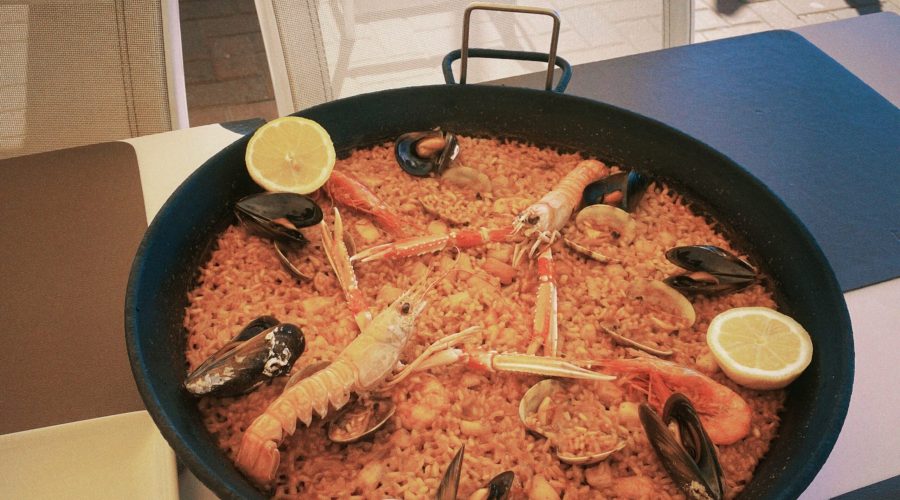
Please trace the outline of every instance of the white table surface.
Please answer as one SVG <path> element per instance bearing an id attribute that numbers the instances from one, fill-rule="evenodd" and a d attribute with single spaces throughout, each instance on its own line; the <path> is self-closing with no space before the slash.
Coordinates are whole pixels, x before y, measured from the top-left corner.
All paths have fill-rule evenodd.
<path id="1" fill-rule="evenodd" d="M 900 474 L 900 393 L 897 389 L 900 352 L 900 278 L 845 293 L 854 333 L 856 367 L 852 394 L 846 421 L 828 460 L 801 498 L 816 499 L 832 497 Z M 898 64 L 885 64 L 884 57 L 872 58 L 873 47 L 883 56 L 885 40 L 891 47 L 900 47 L 900 18 L 892 14 L 880 14 L 804 28 L 796 30 L 819 47 L 896 105 L 900 100 L 900 49 L 886 52 L 897 60 Z M 140 165 L 148 222 L 180 182 L 211 155 L 237 139 L 239 135 L 214 125 L 127 140 L 136 148 Z M 182 499 L 216 498 L 188 470 L 179 475 Z"/>

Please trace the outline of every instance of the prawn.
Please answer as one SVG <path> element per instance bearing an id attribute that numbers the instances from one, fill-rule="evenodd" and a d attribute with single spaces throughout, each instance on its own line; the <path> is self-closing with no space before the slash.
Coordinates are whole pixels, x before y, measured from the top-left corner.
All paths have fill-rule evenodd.
<path id="1" fill-rule="evenodd" d="M 326 416 L 330 405 L 336 409 L 342 408 L 349 400 L 352 393 L 366 392 L 378 386 L 391 375 L 399 360 L 400 354 L 413 334 L 416 319 L 425 308 L 424 294 L 427 289 L 418 291 L 421 282 L 402 295 L 369 322 L 363 330 L 338 356 L 329 366 L 308 377 L 290 381 L 281 394 L 253 421 L 244 434 L 235 460 L 237 467 L 249 478 L 262 485 L 271 483 L 280 462 L 279 445 L 285 437 L 294 434 L 298 420 L 309 426 L 314 412 L 321 417 Z M 459 333 L 473 333 L 478 329 Z"/>
<path id="2" fill-rule="evenodd" d="M 426 348 L 421 355 L 395 374 L 394 370 L 399 364 L 401 354 L 414 333 L 416 320 L 426 307 L 425 294 L 450 271 L 426 286 L 424 279 L 405 292 L 375 317 L 365 314 L 366 308 L 358 289 L 357 282 L 342 236 L 342 224 L 339 212 L 335 209 L 334 235 L 330 235 L 323 220 L 323 246 L 362 332 L 325 368 L 308 377 L 291 377 L 284 390 L 245 431 L 235 461 L 236 465 L 248 478 L 261 485 L 268 485 L 273 479 L 280 463 L 279 444 L 289 435 L 295 433 L 298 420 L 309 426 L 314 412 L 324 419 L 330 406 L 336 410 L 347 404 L 352 395 L 387 389 L 403 380 L 415 371 L 464 361 L 470 367 L 490 372 L 503 371 L 594 380 L 610 380 L 614 377 L 584 369 L 561 359 L 537 357 L 513 353 L 467 352 L 453 347 L 482 330 L 477 325 L 438 340 Z"/>
<path id="3" fill-rule="evenodd" d="M 521 233 L 525 238 L 536 236 L 528 256 L 534 257 L 542 243 L 547 243 L 547 248 L 542 251 L 538 258 L 539 285 L 534 317 L 533 339 L 527 352 L 533 355 L 542 344 L 547 355 L 556 357 L 558 348 L 557 290 L 552 268 L 552 257 L 550 247 L 581 202 L 583 191 L 588 184 L 609 175 L 610 169 L 603 163 L 596 160 L 583 160 L 565 176 L 544 196 L 518 214 L 509 226 L 491 230 L 483 228 L 466 230 L 439 235 L 433 235 L 408 238 L 367 248 L 351 257 L 351 261 L 369 262 L 374 260 L 403 258 L 442 250 L 449 247 L 468 248 L 491 242 L 506 242 Z M 512 257 L 513 266 L 518 265 L 524 255 L 524 246 L 517 244 Z"/>
<path id="4" fill-rule="evenodd" d="M 449 247 L 468 248 L 491 242 L 505 242 L 517 234 L 533 235 L 537 237 L 529 255 L 533 257 L 542 242 L 552 243 L 580 203 L 583 191 L 588 184 L 609 174 L 609 168 L 603 163 L 596 160 L 585 160 L 581 162 L 540 199 L 518 214 L 509 226 L 497 229 L 478 229 L 401 239 L 394 242 L 374 246 L 363 250 L 352 257 L 353 261 L 369 262 L 375 260 L 404 258 L 442 250 Z M 518 251 L 513 260 L 514 264 L 520 261 L 521 255 Z"/>
<path id="5" fill-rule="evenodd" d="M 376 196 L 373 192 L 358 180 L 350 175 L 334 169 L 323 187 L 333 201 L 370 215 L 376 220 L 381 227 L 396 237 L 405 237 L 421 229 L 404 220 L 382 200 Z"/>
<path id="6" fill-rule="evenodd" d="M 599 363 L 605 368 L 615 373 L 636 375 L 635 385 L 648 395 L 648 403 L 661 413 L 663 405 L 672 393 L 681 392 L 689 398 L 697 411 L 710 439 L 716 444 L 725 445 L 732 444 L 747 436 L 750 432 L 752 411 L 750 407 L 739 394 L 699 372 L 673 362 L 648 357 L 641 358 L 609 360 Z"/>

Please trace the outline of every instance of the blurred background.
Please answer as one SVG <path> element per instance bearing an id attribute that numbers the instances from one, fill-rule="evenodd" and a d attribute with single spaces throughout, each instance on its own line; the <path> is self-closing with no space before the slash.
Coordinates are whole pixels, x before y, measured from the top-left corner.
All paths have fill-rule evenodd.
<path id="1" fill-rule="evenodd" d="M 439 62 L 447 52 L 460 48 L 463 12 L 470 0 L 379 1 L 323 0 L 312 3 L 322 35 L 320 41 L 329 70 L 333 99 L 386 88 L 443 83 Z M 260 28 L 253 0 L 180 0 L 184 65 L 190 126 L 256 117 L 272 119 L 278 116 Z M 552 7 L 560 13 L 562 22 L 558 53 L 574 64 L 623 56 L 662 48 L 662 0 L 558 0 L 523 2 L 528 5 Z M 694 12 L 692 38 L 695 43 L 775 29 L 784 29 L 841 19 L 879 11 L 900 12 L 900 0 L 763 0 L 693 0 Z M 548 17 L 474 11 L 470 46 L 547 51 L 552 23 Z M 528 70 L 540 71 L 546 66 L 538 63 L 508 63 L 475 59 L 470 66 L 470 83 Z"/>

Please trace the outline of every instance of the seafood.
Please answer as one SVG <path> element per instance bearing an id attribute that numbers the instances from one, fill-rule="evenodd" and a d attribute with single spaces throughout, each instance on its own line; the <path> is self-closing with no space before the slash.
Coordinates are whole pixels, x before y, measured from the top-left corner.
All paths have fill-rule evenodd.
<path id="1" fill-rule="evenodd" d="M 383 259 L 392 259 L 424 254 L 429 252 L 442 250 L 447 247 L 466 248 L 481 245 L 488 242 L 504 242 L 517 233 L 535 239 L 528 254 L 533 257 L 542 243 L 548 244 L 538 259 L 540 285 L 538 289 L 538 300 L 535 307 L 533 337 L 541 341 L 529 346 L 527 353 L 535 353 L 542 343 L 546 355 L 556 356 L 558 347 L 556 287 L 552 271 L 552 256 L 549 246 L 558 236 L 579 203 L 581 194 L 586 184 L 609 173 L 608 166 L 596 160 L 584 160 L 558 182 L 553 189 L 536 202 L 526 208 L 514 218 L 510 227 L 495 229 L 468 230 L 444 234 L 418 237 L 375 246 L 361 251 L 351 259 L 366 262 Z M 517 246 L 512 259 L 514 267 L 519 263 L 524 254 L 524 247 Z"/>
<path id="2" fill-rule="evenodd" d="M 354 313 L 362 332 L 327 367 L 304 378 L 291 379 L 284 390 L 245 431 L 235 462 L 238 467 L 246 476 L 261 485 L 271 483 L 280 462 L 278 447 L 285 437 L 295 432 L 297 419 L 309 426 L 314 412 L 323 418 L 330 408 L 339 409 L 348 403 L 352 394 L 361 394 L 388 388 L 398 383 L 415 371 L 462 361 L 473 367 L 491 371 L 499 370 L 547 375 L 560 375 L 599 380 L 614 378 L 583 369 L 557 359 L 477 351 L 471 354 L 453 347 L 479 331 L 481 327 L 472 327 L 436 341 L 398 373 L 393 374 L 403 350 L 415 331 L 415 322 L 426 306 L 424 295 L 437 281 L 426 285 L 421 281 L 402 294 L 380 313 L 370 319 L 363 313 L 368 309 L 361 301 L 351 263 L 343 245 L 341 216 L 335 208 L 335 235 L 330 235 L 326 225 L 322 224 L 323 246 L 348 300 L 348 305 Z"/>
<path id="3" fill-rule="evenodd" d="M 656 280 L 636 279 L 629 287 L 626 293 L 628 297 L 639 300 L 641 304 L 640 308 L 643 316 L 647 318 L 656 326 L 665 330 L 676 330 L 691 327 L 696 320 L 696 313 L 691 303 L 683 296 L 664 283 Z"/>
<path id="4" fill-rule="evenodd" d="M 326 417 L 320 419 L 311 399 L 310 428 L 294 422 L 293 439 L 276 419 L 271 442 L 265 439 L 258 449 L 280 455 L 271 491 L 274 496 L 385 497 L 432 497 L 450 456 L 464 444 L 467 452 L 459 490 L 463 498 L 501 470 L 514 469 L 519 478 L 511 485 L 515 498 L 540 492 L 549 497 L 577 498 L 681 495 L 642 435 L 638 404 L 649 399 L 651 407 L 661 408 L 664 392 L 692 384 L 655 375 L 650 368 L 623 370 L 586 360 L 635 355 L 602 332 L 608 328 L 641 341 L 706 374 L 718 371 L 715 361 L 706 369 L 703 331 L 715 309 L 749 304 L 776 307 L 767 286 L 751 287 L 738 295 L 698 300 L 695 325 L 676 329 L 667 308 L 652 305 L 655 289 L 642 294 L 630 287 L 643 278 L 663 279 L 662 270 L 674 268 L 663 257 L 667 249 L 700 240 L 728 248 L 728 241 L 677 193 L 661 183 L 647 192 L 631 217 L 638 227 L 633 242 L 588 249 L 611 257 L 603 266 L 581 258 L 566 239 L 583 244 L 585 235 L 573 210 L 552 247 L 526 222 L 516 234 L 511 222 L 550 187 L 579 167 L 583 157 L 505 141 L 461 138 L 465 152 L 459 163 L 488 174 L 493 182 L 491 196 L 473 196 L 474 185 L 459 189 L 444 179 L 420 179 L 396 172 L 390 173 L 391 184 L 377 184 L 386 163 L 393 163 L 393 148 L 384 144 L 349 153 L 335 168 L 363 180 L 406 218 L 441 239 L 437 247 L 485 247 L 401 262 L 373 262 L 363 267 L 344 237 L 352 231 L 363 248 L 385 243 L 394 258 L 417 254 L 399 244 L 410 239 L 385 231 L 374 216 L 357 210 L 325 215 L 323 242 L 302 251 L 279 241 L 302 272 L 314 278 L 310 283 L 290 281 L 267 248 L 272 242 L 252 236 L 241 227 L 228 227 L 203 268 L 185 314 L 187 363 L 196 367 L 218 344 L 210 344 L 207 324 L 220 328 L 238 315 L 273 313 L 303 326 L 309 344 L 305 366 L 326 359 L 326 370 L 316 377 L 296 365 L 289 380 L 281 379 L 251 395 L 238 398 L 204 398 L 197 404 L 204 423 L 226 455 L 249 454 L 240 441 L 263 429 L 254 419 L 276 414 L 267 405 L 296 404 L 288 398 L 324 398 Z M 446 273 L 427 294 L 430 305 L 417 320 L 417 333 L 396 356 L 399 360 L 377 384 L 356 390 L 339 409 L 330 400 L 343 400 L 341 384 L 324 386 L 326 373 L 334 382 L 347 366 L 337 361 L 356 335 L 367 336 L 375 314 L 391 303 L 414 281 L 419 290 L 436 268 Z M 524 433 L 516 409 L 522 395 L 539 377 L 492 375 L 492 371 L 572 375 L 581 365 L 619 376 L 615 381 L 562 383 L 569 395 L 556 411 L 573 410 L 571 422 L 614 421 L 615 428 L 600 426 L 598 439 L 587 439 L 593 450 L 568 437 L 541 440 Z M 762 394 L 741 390 L 753 410 L 753 431 L 734 445 L 719 447 L 730 496 L 744 488 L 778 428 L 777 410 L 783 405 L 784 391 Z M 527 355 L 536 345 L 550 355 L 550 319 L 551 289 L 559 295 L 558 356 Z M 536 238 L 539 247 L 527 266 L 512 267 L 513 246 L 527 238 Z M 588 453 L 616 450 L 622 441 L 628 445 L 592 466 L 561 465 L 559 460 L 584 459 Z M 441 336 L 472 324 L 484 326 L 478 334 Z M 355 311 L 336 306 L 343 298 L 352 303 L 355 288 L 361 306 Z M 326 196 L 318 199 L 324 210 L 342 202 Z M 699 402 L 700 418 L 720 418 Z M 320 246 L 332 254 L 331 268 L 316 250 Z M 420 200 L 440 212 L 433 215 L 419 208 Z M 373 360 L 359 356 L 352 361 L 366 368 Z M 363 443 L 333 444 L 367 436 Z M 458 223 L 448 223 L 447 215 L 460 218 Z M 290 391 L 305 385 L 304 395 Z M 403 381 L 401 373 L 418 374 Z"/>
<path id="5" fill-rule="evenodd" d="M 604 204 L 613 206 L 630 213 L 635 209 L 649 184 L 649 178 L 632 169 L 631 171 L 614 173 L 600 180 L 590 183 L 584 188 L 582 205 L 587 206 L 597 204 Z"/>
<path id="6" fill-rule="evenodd" d="M 397 162 L 404 171 L 415 176 L 426 177 L 432 174 L 439 175 L 448 168 L 459 153 L 459 145 L 455 135 L 446 131 L 438 129 L 425 132 L 413 132 L 402 135 L 395 140 L 395 157 Z"/>
<path id="7" fill-rule="evenodd" d="M 619 344 L 635 348 L 648 353 L 649 354 L 660 357 L 667 357 L 674 354 L 673 350 L 659 349 L 653 346 L 648 345 L 622 335 L 610 328 L 600 324 L 601 331 L 602 330 L 613 338 Z"/>
<path id="8" fill-rule="evenodd" d="M 592 181 L 609 175 L 609 168 L 601 162 L 594 160 L 586 160 L 581 162 L 538 201 L 527 208 L 513 220 L 514 234 L 524 230 L 536 237 L 530 253 L 533 257 L 541 242 L 552 243 L 578 206 L 585 186 Z"/>
<path id="9" fill-rule="evenodd" d="M 390 398 L 382 398 L 369 397 L 361 398 L 354 404 L 348 404 L 341 411 L 328 425 L 328 436 L 331 441 L 338 443 L 348 443 L 356 441 L 370 435 L 380 429 L 396 412 L 396 406 Z"/>
<path id="10" fill-rule="evenodd" d="M 414 332 L 415 320 L 425 307 L 424 288 L 419 285 L 408 290 L 369 322 L 359 336 L 347 346 L 329 366 L 286 388 L 246 430 L 235 460 L 238 467 L 247 477 L 262 485 L 270 483 L 280 462 L 278 446 L 286 436 L 294 433 L 298 419 L 308 426 L 312 419 L 314 410 L 321 418 L 327 414 L 329 406 L 339 409 L 349 401 L 351 394 L 369 390 L 382 383 L 394 370 L 402 349 Z"/>
<path id="11" fill-rule="evenodd" d="M 715 447 L 711 442 L 690 400 L 682 394 L 674 393 L 666 400 L 661 420 L 657 413 L 647 405 L 642 403 L 639 409 L 641 423 L 654 450 L 675 483 L 689 498 L 701 500 L 716 500 L 724 498 L 725 492 L 722 470 L 718 460 Z M 667 425 L 674 421 L 678 426 L 678 439 L 671 433 Z"/>
<path id="12" fill-rule="evenodd" d="M 431 235 L 404 239 L 364 249 L 353 257 L 353 261 L 368 262 L 376 260 L 404 258 L 442 250 L 449 247 L 467 248 L 481 245 L 488 242 L 505 242 L 512 235 L 521 233 L 536 239 L 530 253 L 534 255 L 542 242 L 552 243 L 568 221 L 580 201 L 581 192 L 585 184 L 608 174 L 609 168 L 597 160 L 585 160 L 580 163 L 539 200 L 526 208 L 513 219 L 511 226 L 497 229 L 468 230 L 439 235 Z M 514 264 L 518 262 L 519 258 L 514 258 Z"/>
<path id="13" fill-rule="evenodd" d="M 576 217 L 576 224 L 585 234 L 587 238 L 580 243 L 584 245 L 613 245 L 626 246 L 635 240 L 636 224 L 629 214 L 623 210 L 609 205 L 589 205 L 580 211 Z"/>
<path id="14" fill-rule="evenodd" d="M 578 430 L 579 438 L 599 441 L 591 444 L 589 450 L 580 450 L 576 453 L 571 449 L 561 449 L 557 437 L 576 430 L 574 429 L 561 429 L 559 425 L 576 426 L 569 420 L 570 414 L 567 408 L 560 411 L 554 411 L 553 407 L 552 396 L 562 390 L 561 382 L 553 379 L 545 379 L 531 387 L 521 399 L 519 407 L 519 418 L 528 430 L 553 441 L 556 455 L 561 462 L 572 465 L 592 465 L 607 459 L 614 453 L 624 448 L 625 443 L 618 440 L 614 434 L 600 435 L 595 431 L 582 427 Z M 602 446 L 608 443 L 601 442 L 608 437 L 617 442 L 609 447 Z M 598 451 L 593 451 L 598 444 L 605 449 Z M 578 422 L 577 425 L 585 426 L 589 423 Z"/>
<path id="15" fill-rule="evenodd" d="M 463 444 L 455 455 L 444 474 L 435 496 L 436 500 L 456 500 L 464 455 L 465 444 Z M 508 498 L 512 484 L 515 479 L 515 474 L 511 471 L 505 471 L 495 476 L 483 487 L 472 494 L 469 498 L 477 500 L 503 500 Z"/>
<path id="16" fill-rule="evenodd" d="M 371 215 L 380 226 L 395 237 L 405 237 L 421 231 L 414 223 L 405 220 L 390 207 L 380 199 L 368 188 L 350 174 L 335 169 L 323 187 L 323 188 L 334 201 L 340 204 Z"/>
<path id="17" fill-rule="evenodd" d="M 758 281 L 757 272 L 751 265 L 734 255 L 720 248 L 709 245 L 675 247 L 666 252 L 666 259 L 689 272 L 668 277 L 665 281 L 669 286 L 686 294 L 695 294 L 718 295 L 738 291 Z"/>
<path id="18" fill-rule="evenodd" d="M 313 226 L 319 223 L 323 216 L 321 208 L 309 197 L 293 193 L 272 193 L 264 192 L 250 195 L 239 200 L 235 205 L 234 210 L 239 219 L 246 227 L 271 238 L 284 238 L 301 244 L 307 241 L 298 228 Z"/>
<path id="19" fill-rule="evenodd" d="M 262 316 L 249 323 L 229 342 L 188 375 L 184 383 L 186 389 L 193 395 L 235 396 L 251 391 L 267 380 L 287 374 L 304 350 L 305 340 L 300 328 L 291 324 L 281 324 L 273 316 Z"/>
<path id="20" fill-rule="evenodd" d="M 648 396 L 650 406 L 659 409 L 675 391 L 683 393 L 692 401 L 709 436 L 715 444 L 723 445 L 732 444 L 745 437 L 750 431 L 751 409 L 741 396 L 725 386 L 694 370 L 675 363 L 654 358 L 633 358 L 602 361 L 600 364 L 606 369 L 615 373 L 634 376 L 632 383 Z"/>

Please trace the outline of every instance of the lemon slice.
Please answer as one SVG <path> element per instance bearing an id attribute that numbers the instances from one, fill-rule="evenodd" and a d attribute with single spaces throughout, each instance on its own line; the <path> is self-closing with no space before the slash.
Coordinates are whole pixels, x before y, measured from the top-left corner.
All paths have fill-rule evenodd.
<path id="1" fill-rule="evenodd" d="M 247 146 L 245 158 L 248 171 L 252 179 L 263 188 L 272 192 L 291 192 L 301 194 L 311 193 L 323 185 L 331 174 L 335 161 L 335 151 L 331 138 L 325 129 L 314 121 L 305 118 L 289 116 L 276 119 L 265 124 L 258 129 L 251 138 Z"/>
<path id="2" fill-rule="evenodd" d="M 783 388 L 799 376 L 811 361 L 813 346 L 809 335 L 801 325 L 790 317 L 766 307 L 742 307 L 728 310 L 715 317 L 710 323 L 707 333 L 707 342 L 720 367 L 727 376 L 737 383 L 748 388 L 764 390 Z"/>

